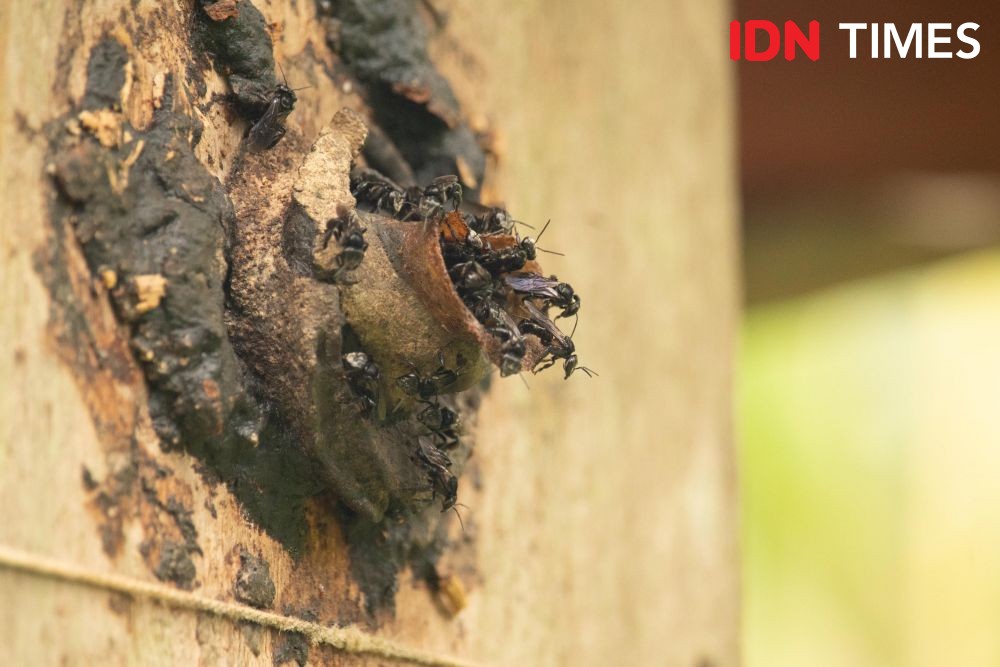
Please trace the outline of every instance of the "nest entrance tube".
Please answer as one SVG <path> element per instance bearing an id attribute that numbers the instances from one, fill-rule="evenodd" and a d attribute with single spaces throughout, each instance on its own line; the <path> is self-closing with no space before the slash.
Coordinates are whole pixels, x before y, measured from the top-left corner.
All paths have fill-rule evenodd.
<path id="1" fill-rule="evenodd" d="M 360 214 L 368 230 L 369 246 L 365 258 L 352 277 L 352 283 L 341 285 L 341 304 L 346 320 L 359 338 L 362 348 L 380 367 L 382 378 L 380 388 L 385 399 L 379 403 L 379 417 L 383 418 L 400 408 L 406 411 L 414 405 L 416 399 L 400 388 L 395 380 L 415 370 L 422 374 L 430 374 L 439 367 L 442 356 L 446 367 L 457 373 L 457 380 L 447 387 L 447 393 L 455 393 L 473 387 L 490 372 L 490 361 L 483 347 L 483 337 L 475 327 L 481 328 L 455 293 L 436 245 L 435 225 L 417 222 L 403 222 L 375 214 Z"/>

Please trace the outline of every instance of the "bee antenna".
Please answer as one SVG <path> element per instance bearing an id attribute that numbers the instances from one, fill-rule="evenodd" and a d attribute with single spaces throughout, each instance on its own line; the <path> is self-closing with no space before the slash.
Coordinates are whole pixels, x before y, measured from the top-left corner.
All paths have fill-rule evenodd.
<path id="1" fill-rule="evenodd" d="M 599 374 L 595 371 L 586 367 L 579 366 L 576 370 L 579 370 L 585 373 L 588 377 L 599 376 Z"/>
<path id="2" fill-rule="evenodd" d="M 279 69 L 280 72 L 285 85 L 287 88 L 288 83 L 287 78 L 280 63 L 276 59 L 275 63 Z"/>
<path id="3" fill-rule="evenodd" d="M 458 518 L 463 533 L 465 533 L 464 523 L 460 514 L 457 509 L 458 502 L 450 508 L 455 512 L 455 513 Z M 464 508 L 468 506 L 462 505 Z"/>
<path id="4" fill-rule="evenodd" d="M 569 337 L 571 340 L 575 333 L 578 323 L 579 319 L 578 314 L 577 314 L 574 326 Z"/>
<path id="5" fill-rule="evenodd" d="M 530 229 L 535 229 L 535 227 L 529 224 L 522 221 L 517 220 L 513 220 L 514 224 L 516 224 L 524 226 Z"/>
<path id="6" fill-rule="evenodd" d="M 549 219 L 543 227 L 536 238 L 535 239 L 536 244 L 537 242 L 542 236 L 545 232 L 551 221 L 551 219 Z"/>
<path id="7" fill-rule="evenodd" d="M 519 377 L 526 388 L 530 391 L 530 387 L 528 383 L 524 377 L 521 373 L 517 373 L 518 377 Z"/>
<path id="8" fill-rule="evenodd" d="M 560 252 L 548 250 L 536 246 L 536 249 L 542 252 L 544 252 L 550 254 L 561 256 L 565 256 L 565 254 Z"/>

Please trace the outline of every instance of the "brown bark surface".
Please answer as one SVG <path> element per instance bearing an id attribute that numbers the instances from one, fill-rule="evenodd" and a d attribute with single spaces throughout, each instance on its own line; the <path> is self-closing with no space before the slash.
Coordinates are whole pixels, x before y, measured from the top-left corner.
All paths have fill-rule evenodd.
<path id="1" fill-rule="evenodd" d="M 313 614 L 322 624 L 354 623 L 407 644 L 502 665 L 737 665 L 739 608 L 735 479 L 730 389 L 737 307 L 732 84 L 723 41 L 727 8 L 721 3 L 500 2 L 440 2 L 447 26 L 432 39 L 434 61 L 451 80 L 472 127 L 494 132 L 498 167 L 488 174 L 484 193 L 536 227 L 553 218 L 541 245 L 567 254 L 543 259 L 546 269 L 572 281 L 585 300 L 575 341 L 582 361 L 601 377 L 528 376 L 530 391 L 514 378 L 495 379 L 477 419 L 475 468 L 461 480 L 466 533 L 452 525 L 454 543 L 438 565 L 463 583 L 469 606 L 452 619 L 425 585 L 404 574 L 393 616 L 366 617 L 337 518 L 319 505 L 311 506 L 307 549 L 298 560 L 257 527 L 224 485 L 214 483 L 190 454 L 161 450 L 149 420 L 145 383 L 99 277 L 92 276 L 75 237 L 54 238 L 48 208 L 53 191 L 46 163 L 50 127 L 83 96 L 89 50 L 105 34 L 125 44 L 131 62 L 123 116 L 139 129 L 149 124 L 165 73 L 182 74 L 193 59 L 185 36 L 192 6 L 146 2 L 51 0 L 38 6 L 15 2 L 0 9 L 0 200 L 0 481 L 0 543 L 148 580 L 168 550 L 197 535 L 192 587 L 198 595 L 234 600 L 242 550 L 268 561 L 278 611 Z M 7 664 L 273 664 L 276 655 L 293 656 L 294 642 L 276 633 L 0 569 L 0 640 Z M 311 1 L 257 3 L 272 28 L 275 55 L 291 82 L 309 82 L 289 122 L 306 150 L 342 106 L 364 110 L 364 102 L 324 74 L 331 58 Z M 207 115 L 196 155 L 216 177 L 226 180 L 242 135 L 220 110 Z M 56 262 L 92 337 L 75 340 L 72 323 L 53 318 L 50 272 Z M 309 664 L 352 664 L 366 661 L 314 647 Z M 225 90 L 212 74 L 207 95 Z"/>

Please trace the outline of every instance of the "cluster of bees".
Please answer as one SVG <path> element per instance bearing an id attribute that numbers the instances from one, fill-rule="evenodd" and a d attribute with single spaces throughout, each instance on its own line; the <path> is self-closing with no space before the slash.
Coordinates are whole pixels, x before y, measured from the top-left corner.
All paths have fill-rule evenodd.
<path id="1" fill-rule="evenodd" d="M 360 170 L 353 175 L 352 191 L 359 203 L 403 221 L 410 220 L 430 221 L 439 224 L 442 255 L 454 286 L 465 304 L 489 333 L 499 340 L 502 352 L 501 375 L 520 373 L 526 350 L 524 335 L 536 335 L 544 346 L 544 353 L 532 370 L 538 372 L 561 361 L 566 379 L 578 370 L 590 375 L 594 372 L 579 365 L 571 335 L 565 335 L 548 315 L 553 308 L 559 311 L 555 319 L 577 315 L 581 301 L 570 284 L 523 269 L 528 262 L 536 259 L 539 249 L 536 238 L 519 236 L 515 227 L 518 223 L 505 209 L 462 203 L 462 189 L 456 176 L 441 176 L 425 188 L 403 188 L 373 170 Z"/>
<path id="2" fill-rule="evenodd" d="M 499 343 L 501 376 L 513 375 L 522 371 L 527 350 L 526 335 L 536 336 L 544 349 L 531 371 L 538 372 L 561 362 L 565 379 L 578 370 L 592 376 L 594 371 L 579 365 L 572 337 L 561 332 L 554 320 L 578 315 L 581 299 L 570 284 L 525 269 L 538 253 L 537 238 L 520 237 L 515 227 L 519 224 L 505 209 L 462 202 L 462 188 L 456 176 L 441 176 L 425 187 L 403 188 L 372 169 L 357 169 L 351 174 L 351 188 L 359 206 L 400 220 L 438 225 L 441 253 L 450 278 L 464 305 Z M 458 382 L 458 372 L 447 367 L 440 353 L 437 369 L 424 374 L 415 366 L 394 381 L 399 388 L 419 402 L 417 419 L 425 430 L 413 458 L 425 471 L 434 494 L 443 498 L 442 511 L 456 507 L 457 477 L 451 472 L 452 462 L 446 451 L 458 444 L 458 413 L 436 400 Z M 336 275 L 358 268 L 367 246 L 359 216 L 353 211 L 342 218 L 330 221 L 327 233 L 342 249 L 337 259 Z M 342 361 L 351 387 L 369 412 L 376 407 L 381 374 L 375 363 L 363 352 L 348 352 Z"/>

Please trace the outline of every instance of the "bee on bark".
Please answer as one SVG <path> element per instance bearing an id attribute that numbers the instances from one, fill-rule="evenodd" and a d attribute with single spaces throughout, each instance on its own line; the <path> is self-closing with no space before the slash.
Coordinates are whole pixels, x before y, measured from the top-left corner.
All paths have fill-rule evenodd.
<path id="1" fill-rule="evenodd" d="M 458 415 L 456 411 L 448 407 L 428 401 L 425 408 L 417 414 L 418 421 L 427 428 L 431 436 L 440 439 L 442 447 L 451 448 L 459 443 L 458 430 Z"/>
<path id="2" fill-rule="evenodd" d="M 283 71 L 281 71 L 283 82 L 278 84 L 264 105 L 264 111 L 248 129 L 246 137 L 248 149 L 252 152 L 260 152 L 274 147 L 286 133 L 285 121 L 288 115 L 292 112 L 297 101 L 296 91 L 305 89 L 309 87 L 294 89 L 289 87 Z"/>
<path id="3" fill-rule="evenodd" d="M 442 512 L 456 507 L 458 480 L 450 470 L 452 463 L 451 459 L 442 451 L 432 444 L 418 437 L 418 447 L 416 451 L 416 461 L 426 471 L 431 487 L 433 496 L 442 498 Z"/>
<path id="4" fill-rule="evenodd" d="M 397 378 L 396 383 L 404 392 L 421 400 L 427 400 L 438 394 L 445 393 L 458 382 L 459 376 L 457 372 L 446 367 L 443 352 L 439 352 L 438 359 L 439 367 L 427 375 L 421 374 L 416 365 L 409 363 L 411 371 Z"/>
<path id="5" fill-rule="evenodd" d="M 329 220 L 327 224 L 327 235 L 325 240 L 328 244 L 331 238 L 342 248 L 336 259 L 336 267 L 332 278 L 335 282 L 339 281 L 342 273 L 355 270 L 360 266 L 368 246 L 363 234 L 368 230 L 362 226 L 359 215 L 352 209 L 345 218 L 337 218 Z"/>
<path id="6" fill-rule="evenodd" d="M 369 414 L 376 406 L 378 399 L 378 385 L 381 375 L 377 365 L 363 352 L 357 351 L 344 354 L 342 358 L 349 385 L 353 392 L 361 399 L 364 411 Z"/>
<path id="7" fill-rule="evenodd" d="M 277 85 L 268 102 L 264 112 L 249 128 L 246 139 L 248 149 L 253 152 L 260 152 L 274 147 L 286 133 L 284 122 L 288 115 L 293 111 L 297 98 L 294 90 L 282 83 Z"/>
<path id="8" fill-rule="evenodd" d="M 462 203 L 462 189 L 457 177 L 452 175 L 437 177 L 425 188 L 413 186 L 404 189 L 390 179 L 372 169 L 361 169 L 352 174 L 352 193 L 360 203 L 370 207 L 374 210 L 384 212 L 401 221 L 418 220 L 426 221 L 438 219 L 449 210 L 455 211 Z"/>

